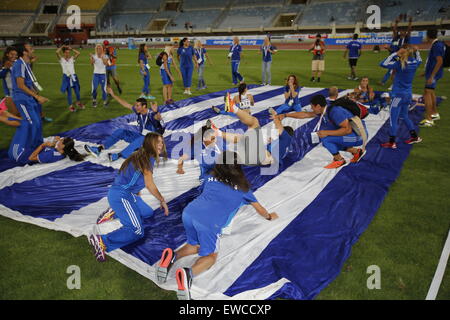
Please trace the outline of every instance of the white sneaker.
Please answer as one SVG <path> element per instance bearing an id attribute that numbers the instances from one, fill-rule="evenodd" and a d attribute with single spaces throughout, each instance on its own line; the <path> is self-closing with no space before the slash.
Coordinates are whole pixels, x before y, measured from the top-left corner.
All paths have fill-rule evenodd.
<path id="1" fill-rule="evenodd" d="M 419 124 L 420 127 L 432 127 L 434 126 L 434 122 L 432 119 L 431 121 L 426 119 L 423 119 Z"/>
<path id="2" fill-rule="evenodd" d="M 433 121 L 440 120 L 440 116 L 439 113 L 435 113 L 437 114 L 432 114 L 431 117 Z"/>

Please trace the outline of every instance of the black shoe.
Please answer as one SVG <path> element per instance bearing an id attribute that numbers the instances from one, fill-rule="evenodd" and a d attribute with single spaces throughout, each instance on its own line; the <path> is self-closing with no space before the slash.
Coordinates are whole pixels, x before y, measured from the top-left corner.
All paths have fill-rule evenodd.
<path id="1" fill-rule="evenodd" d="M 314 77 L 311 77 L 310 81 L 313 82 L 315 81 Z"/>
<path id="2" fill-rule="evenodd" d="M 320 82 L 320 78 L 319 79 L 318 77 L 317 82 Z"/>

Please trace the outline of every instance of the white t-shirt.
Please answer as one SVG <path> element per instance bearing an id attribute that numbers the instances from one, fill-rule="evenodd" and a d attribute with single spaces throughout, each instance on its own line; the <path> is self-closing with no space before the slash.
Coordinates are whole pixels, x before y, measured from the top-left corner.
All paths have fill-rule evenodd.
<path id="1" fill-rule="evenodd" d="M 61 58 L 60 61 L 63 73 L 68 76 L 75 74 L 74 63 L 74 59 L 75 58 L 71 57 L 67 60 L 65 58 Z"/>
<path id="2" fill-rule="evenodd" d="M 103 62 L 103 59 L 98 57 L 96 53 L 93 57 L 94 61 L 94 74 L 106 74 L 106 66 Z M 103 58 L 107 58 L 106 54 L 105 56 L 104 54 Z"/>
<path id="3" fill-rule="evenodd" d="M 248 94 L 244 96 L 241 96 L 240 108 L 243 109 L 250 109 L 251 105 L 251 101 L 248 96 Z"/>

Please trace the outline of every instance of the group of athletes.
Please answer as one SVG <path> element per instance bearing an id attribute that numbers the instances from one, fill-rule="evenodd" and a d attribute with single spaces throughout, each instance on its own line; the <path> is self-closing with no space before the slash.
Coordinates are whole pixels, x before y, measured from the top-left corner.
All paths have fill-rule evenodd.
<path id="1" fill-rule="evenodd" d="M 286 82 L 283 105 L 269 108 L 268 116 L 273 120 L 276 135 L 266 142 L 259 121 L 251 112 L 255 102 L 239 72 L 239 65 L 242 49 L 237 36 L 229 50 L 233 84 L 238 85 L 238 92 L 233 98 L 230 93 L 225 96 L 223 106 L 212 106 L 215 113 L 237 118 L 247 129 L 241 134 L 220 130 L 211 119 L 192 135 L 192 145 L 178 160 L 177 174 L 185 174 L 183 163 L 188 159 L 195 159 L 200 165 L 200 194 L 184 208 L 182 219 L 187 239 L 186 244 L 180 248 L 165 248 L 157 265 L 157 280 L 162 283 L 166 281 L 170 270 L 176 261 L 186 256 L 197 254 L 198 258 L 191 267 L 178 268 L 175 272 L 179 299 L 189 299 L 193 279 L 213 265 L 217 259 L 218 245 L 223 228 L 227 227 L 241 206 L 249 204 L 268 222 L 278 218 L 277 213 L 268 211 L 260 204 L 251 191 L 251 186 L 243 171 L 243 166 L 258 166 L 265 167 L 282 164 L 296 138 L 296 132 L 292 127 L 283 125 L 284 118 L 320 118 L 310 138 L 312 143 L 322 143 L 333 159 L 325 168 L 336 169 L 348 164 L 340 152 L 351 153 L 350 163 L 358 163 L 364 155 L 368 135 L 364 119 L 370 113 L 376 113 L 390 104 L 390 139 L 381 147 L 396 149 L 399 118 L 404 120 L 410 134 L 407 144 L 422 142 L 409 118 L 408 111 L 412 104 L 412 83 L 422 59 L 418 48 L 408 44 L 408 36 L 406 31 L 394 36 L 390 55 L 380 62 L 380 66 L 387 69 L 393 82 L 390 94 L 377 95 L 370 86 L 368 77 L 362 78 L 358 87 L 350 94 L 340 97 L 338 87 L 329 87 L 329 99 L 321 95 L 312 96 L 309 109 L 301 105 L 301 88 L 295 75 L 289 75 Z M 109 96 L 137 115 L 137 130 L 116 130 L 100 144 L 83 146 L 89 154 L 97 157 L 121 139 L 130 144 L 118 153 L 108 153 L 109 161 L 124 160 L 108 193 L 109 208 L 98 217 L 97 225 L 119 218 L 122 227 L 107 234 L 91 233 L 89 240 L 98 261 L 105 261 L 106 253 L 123 247 L 144 237 L 143 220 L 154 215 L 154 210 L 141 199 L 140 193 L 145 187 L 158 200 L 165 215 L 170 214 L 167 202 L 154 182 L 153 173 L 160 163 L 168 158 L 164 137 L 165 125 L 157 104 L 147 102 L 155 98 L 149 92 L 150 75 L 148 47 L 143 43 L 139 49 L 138 62 L 144 85 L 141 95 L 132 105 L 114 93 L 107 78 L 112 78 L 120 94 L 122 90 L 115 68 L 116 51 L 105 43 L 96 46 L 90 60 L 94 68 L 92 97 L 96 107 L 97 86 L 101 85 L 103 101 L 107 104 Z M 33 49 L 30 44 L 19 44 L 6 50 L 3 63 L 2 76 L 7 97 L 0 103 L 0 121 L 17 128 L 8 152 L 10 159 L 22 164 L 55 162 L 67 157 L 75 161 L 81 161 L 88 155 L 77 152 L 74 139 L 57 137 L 44 143 L 42 132 L 42 104 L 49 100 L 39 94 L 40 86 L 32 70 Z M 185 37 L 178 47 L 179 67 L 173 62 L 173 46 L 169 46 L 156 58 L 163 84 L 165 103 L 173 103 L 172 97 L 173 75 L 169 67 L 174 66 L 182 77 L 186 95 L 191 95 L 192 73 L 195 65 L 199 74 L 198 89 L 207 88 L 203 76 L 205 62 L 210 61 L 206 51 L 198 41 L 193 48 Z M 445 44 L 437 39 L 437 31 L 429 30 L 426 36 L 432 44 L 425 69 L 426 83 L 424 99 L 427 115 L 421 124 L 427 126 L 439 117 L 435 108 L 434 90 L 437 82 L 442 76 Z M 64 45 L 56 53 L 63 70 L 62 92 L 66 92 L 71 111 L 85 106 L 80 102 L 79 81 L 73 65 L 80 52 Z M 271 55 L 277 52 L 267 38 L 261 48 L 263 63 L 263 84 L 270 84 L 270 69 Z M 352 71 L 351 78 L 356 80 L 355 60 L 359 56 L 351 44 L 348 48 Z M 71 92 L 75 90 L 76 100 L 74 107 Z"/>

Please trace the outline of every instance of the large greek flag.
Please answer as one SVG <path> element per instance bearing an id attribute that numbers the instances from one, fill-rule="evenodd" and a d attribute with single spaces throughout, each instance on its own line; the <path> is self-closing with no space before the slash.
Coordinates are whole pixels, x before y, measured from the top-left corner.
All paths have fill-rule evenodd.
<path id="1" fill-rule="evenodd" d="M 277 212 L 280 218 L 270 222 L 260 217 L 250 205 L 242 207 L 220 239 L 220 247 L 217 262 L 207 271 L 196 277 L 192 289 L 192 299 L 272 299 L 279 297 L 294 299 L 312 299 L 338 275 L 354 244 L 371 221 L 400 170 L 411 149 L 410 145 L 399 143 L 397 150 L 383 149 L 379 144 L 388 140 L 389 110 L 383 110 L 377 115 L 369 115 L 366 119 L 369 136 L 366 155 L 359 163 L 332 170 L 322 168 L 331 161 L 331 155 L 319 144 L 312 144 L 310 134 L 319 119 L 284 119 L 283 124 L 295 128 L 295 141 L 277 174 L 261 176 L 259 167 L 246 167 L 245 172 L 259 201 L 271 212 Z M 56 163 L 18 167 L 8 160 L 4 151 L 0 156 L 0 214 L 16 220 L 30 223 L 54 230 L 65 231 L 76 237 L 90 234 L 98 216 L 108 205 L 106 197 L 108 190 L 123 159 L 110 164 L 105 153 L 98 158 L 88 157 L 82 164 L 65 159 Z M 144 221 L 145 235 L 140 241 L 109 254 L 109 258 L 115 259 L 156 283 L 155 268 L 164 247 L 176 249 L 185 243 L 186 238 L 181 218 L 183 208 L 199 194 L 199 166 L 195 161 L 186 161 L 184 175 L 176 174 L 177 159 L 170 159 L 155 169 L 155 183 L 169 204 L 170 215 L 166 218 L 158 207 L 159 203 L 144 189 L 143 197 L 156 211 L 154 216 Z M 214 113 L 210 106 L 223 104 L 223 97 L 226 92 L 222 91 L 184 100 L 172 105 L 160 107 L 167 127 L 165 138 L 169 153 L 179 143 L 172 137 L 179 132 L 192 132 L 194 125 L 212 119 L 217 126 L 226 129 L 245 129 L 237 118 Z M 123 128 L 134 130 L 134 114 L 96 123 L 60 134 L 76 138 L 76 148 L 83 153 L 83 145 L 100 143 L 116 129 Z M 270 86 L 251 86 L 250 93 L 254 95 L 256 103 L 252 110 L 262 126 L 270 129 L 273 125 L 267 109 L 284 103 L 284 87 Z M 175 271 L 177 267 L 190 266 L 197 256 L 180 259 L 172 269 L 167 282 L 162 287 L 169 290 L 176 290 Z M 327 95 L 327 90 L 316 88 L 301 88 L 301 104 L 306 107 L 314 94 Z M 118 220 L 101 225 L 100 232 L 107 232 L 121 226 Z M 409 138 L 407 128 L 401 124 L 398 136 L 400 141 Z M 127 145 L 123 140 L 112 147 L 110 152 L 118 152 Z M 417 123 L 420 116 L 420 110 L 414 109 L 409 116 Z M 86 251 L 91 251 L 86 241 Z"/>

